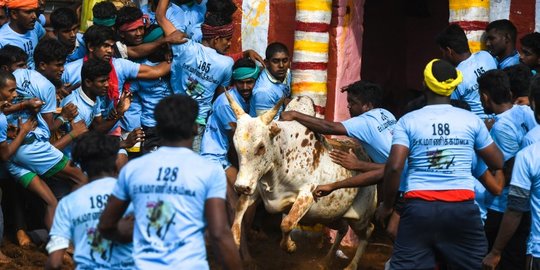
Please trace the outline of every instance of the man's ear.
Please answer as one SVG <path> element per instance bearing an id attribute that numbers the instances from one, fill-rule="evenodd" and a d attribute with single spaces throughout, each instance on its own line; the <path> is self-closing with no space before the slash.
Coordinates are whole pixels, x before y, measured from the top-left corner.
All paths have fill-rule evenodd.
<path id="1" fill-rule="evenodd" d="M 36 63 L 36 70 L 41 70 L 41 71 L 45 70 L 46 66 L 46 63 L 42 62 L 38 62 L 40 63 Z"/>
<path id="2" fill-rule="evenodd" d="M 9 72 L 10 71 L 9 66 L 5 65 L 0 65 L 0 70 L 1 70 Z"/>

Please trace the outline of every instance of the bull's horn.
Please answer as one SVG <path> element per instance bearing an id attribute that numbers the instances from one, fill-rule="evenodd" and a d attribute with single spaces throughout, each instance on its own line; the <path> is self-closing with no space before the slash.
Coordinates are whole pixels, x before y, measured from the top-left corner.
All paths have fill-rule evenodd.
<path id="1" fill-rule="evenodd" d="M 274 105 L 274 107 L 270 110 L 269 110 L 260 116 L 262 122 L 268 125 L 274 118 L 283 104 L 285 99 L 285 96 L 283 96 L 278 102 L 278 103 Z"/>
<path id="2" fill-rule="evenodd" d="M 232 109 L 235 114 L 237 119 L 239 119 L 242 115 L 246 114 L 245 113 L 243 109 L 232 97 L 229 93 L 229 91 L 225 91 L 225 94 L 230 104 Z"/>

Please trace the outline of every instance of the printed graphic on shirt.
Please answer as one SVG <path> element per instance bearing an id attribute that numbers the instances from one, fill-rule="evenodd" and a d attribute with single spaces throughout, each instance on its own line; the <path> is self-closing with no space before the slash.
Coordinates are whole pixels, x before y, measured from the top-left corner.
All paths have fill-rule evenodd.
<path id="1" fill-rule="evenodd" d="M 170 204 L 161 200 L 156 202 L 147 202 L 146 206 L 147 212 L 148 223 L 146 232 L 148 237 L 152 237 L 152 234 L 163 240 L 169 231 L 171 225 L 175 225 L 174 220 L 176 214 Z"/>

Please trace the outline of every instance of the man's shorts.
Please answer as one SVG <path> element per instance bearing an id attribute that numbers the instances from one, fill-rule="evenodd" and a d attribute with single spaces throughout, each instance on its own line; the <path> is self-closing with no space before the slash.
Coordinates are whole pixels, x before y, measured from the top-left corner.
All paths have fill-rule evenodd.
<path id="1" fill-rule="evenodd" d="M 33 143 L 21 145 L 15 154 L 7 164 L 8 169 L 11 175 L 19 181 L 24 187 L 28 186 L 33 178 L 37 175 L 43 176 L 44 178 L 50 177 L 61 171 L 67 164 L 69 160 L 62 152 L 53 146 L 47 141 L 42 141 L 36 140 L 32 142 Z"/>
<path id="2" fill-rule="evenodd" d="M 531 255 L 527 255 L 527 264 L 525 269 L 528 270 L 540 270 L 540 258 L 536 257 L 534 257 Z"/>

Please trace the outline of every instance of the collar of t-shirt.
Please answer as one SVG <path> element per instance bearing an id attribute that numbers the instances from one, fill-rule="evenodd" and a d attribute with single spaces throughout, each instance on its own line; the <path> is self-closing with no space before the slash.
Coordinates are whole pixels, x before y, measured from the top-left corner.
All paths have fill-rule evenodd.
<path id="1" fill-rule="evenodd" d="M 93 107 L 95 105 L 95 101 L 93 101 L 90 97 L 89 98 L 83 90 L 84 89 L 80 88 L 78 90 L 80 96 L 84 102 Z"/>
<path id="2" fill-rule="evenodd" d="M 265 73 L 270 81 L 275 84 L 281 84 L 288 85 L 288 81 L 290 72 L 290 69 L 287 70 L 287 73 L 284 80 L 282 82 L 278 80 L 274 77 L 271 74 L 268 70 L 269 69 L 265 69 Z"/>

